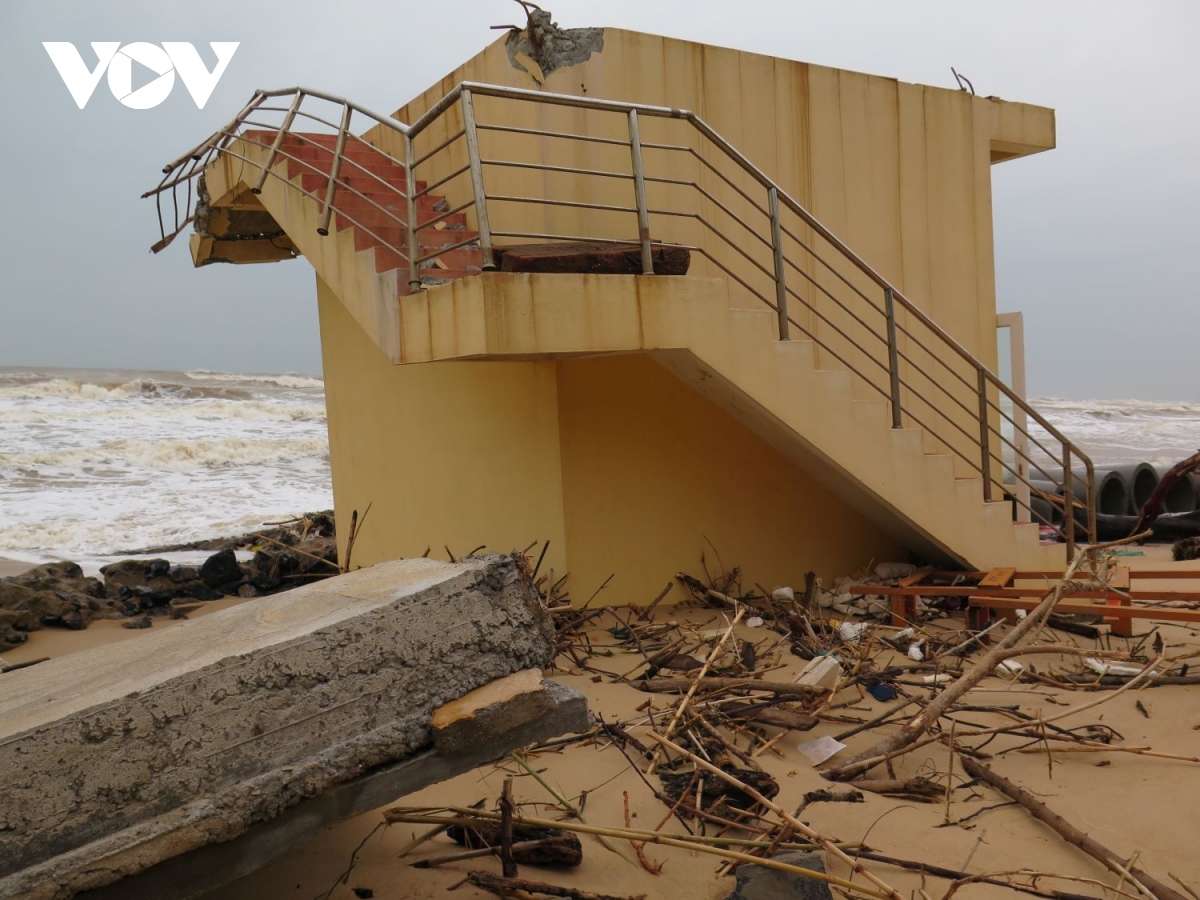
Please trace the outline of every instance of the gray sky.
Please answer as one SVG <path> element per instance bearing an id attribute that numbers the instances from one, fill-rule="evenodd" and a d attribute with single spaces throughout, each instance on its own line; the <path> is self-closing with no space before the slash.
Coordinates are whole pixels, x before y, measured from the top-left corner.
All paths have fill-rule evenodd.
<path id="1" fill-rule="evenodd" d="M 152 201 L 139 200 L 164 164 L 228 120 L 256 89 L 300 84 L 347 96 L 373 109 L 393 110 L 495 38 L 487 26 L 521 20 L 519 7 L 507 0 L 345 0 L 339 3 L 299 0 L 270 4 L 209 0 L 203 4 L 5 0 L 0 7 L 0 100 L 6 125 L 0 151 L 6 213 L 0 220 L 0 365 L 320 372 L 312 269 L 305 263 L 192 269 L 183 238 L 156 258 L 146 249 L 158 237 Z M 1200 34 L 1200 4 L 1190 0 L 1010 0 L 999 4 L 954 0 L 832 0 L 651 2 L 640 0 L 546 0 L 561 25 L 622 27 L 950 87 L 952 64 L 971 78 L 978 92 L 1056 108 L 1059 149 L 993 168 L 999 307 L 1025 311 L 1030 394 L 1076 397 L 1200 400 L 1195 348 L 1200 340 L 1200 276 L 1196 243 L 1200 235 L 1200 82 L 1193 51 Z M 117 102 L 102 79 L 85 110 L 78 110 L 41 44 L 49 40 L 74 42 L 92 67 L 91 41 L 192 41 L 211 68 L 210 40 L 242 43 L 203 111 L 179 82 L 166 101 L 151 110 L 131 110 Z"/>

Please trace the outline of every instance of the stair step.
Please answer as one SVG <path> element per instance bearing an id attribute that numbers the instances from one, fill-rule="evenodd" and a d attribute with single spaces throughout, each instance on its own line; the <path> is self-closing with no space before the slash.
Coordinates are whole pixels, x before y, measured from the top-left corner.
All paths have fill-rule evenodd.
<path id="1" fill-rule="evenodd" d="M 361 227 L 355 229 L 355 250 L 363 250 L 381 243 L 404 248 L 408 246 L 408 230 L 391 227 L 370 228 L 370 235 Z M 478 232 L 462 230 L 458 231 L 446 230 L 424 229 L 418 232 L 418 245 L 424 250 L 448 246 L 467 240 L 478 240 Z"/>

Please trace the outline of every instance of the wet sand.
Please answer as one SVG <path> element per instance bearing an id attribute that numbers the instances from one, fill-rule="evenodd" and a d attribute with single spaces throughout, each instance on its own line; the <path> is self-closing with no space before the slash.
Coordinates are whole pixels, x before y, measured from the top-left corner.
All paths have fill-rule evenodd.
<path id="1" fill-rule="evenodd" d="M 32 567 L 35 564 L 0 557 L 0 578 L 8 577 L 20 574 Z"/>

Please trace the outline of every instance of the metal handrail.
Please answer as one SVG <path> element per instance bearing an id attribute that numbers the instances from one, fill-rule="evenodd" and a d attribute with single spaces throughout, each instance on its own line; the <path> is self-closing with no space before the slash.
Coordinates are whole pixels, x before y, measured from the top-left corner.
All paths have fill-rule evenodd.
<path id="1" fill-rule="evenodd" d="M 436 223 L 473 207 L 483 270 L 493 268 L 493 237 L 559 240 L 597 240 L 640 248 L 643 273 L 653 274 L 652 217 L 672 217 L 693 222 L 723 245 L 728 265 L 699 243 L 691 248 L 777 314 L 779 339 L 788 341 L 793 327 L 889 401 L 893 428 L 914 421 L 982 476 L 983 500 L 988 501 L 1010 473 L 1016 485 L 1027 480 L 1005 460 L 1005 446 L 1041 472 L 1043 468 L 1004 435 L 1005 420 L 1063 468 L 1063 496 L 1072 497 L 1072 460 L 1084 467 L 1088 540 L 1096 540 L 1095 475 L 1091 460 L 929 316 L 699 116 L 685 109 L 559 94 L 462 81 L 410 125 L 340 97 L 302 87 L 257 92 L 229 124 L 168 165 L 158 187 L 142 196 L 157 195 L 162 249 L 182 228 L 175 191 L 186 182 L 190 191 L 183 213 L 189 213 L 191 179 L 222 153 L 246 160 L 228 147 L 257 110 L 285 113 L 255 187 L 262 188 L 287 133 L 298 116 L 337 129 L 323 197 L 319 230 L 324 235 L 335 207 L 335 190 L 353 115 L 360 115 L 402 139 L 405 159 L 388 158 L 405 169 L 408 190 L 395 192 L 407 205 L 406 222 L 418 222 L 417 200 L 464 175 L 470 179 L 470 198 L 425 223 Z M 633 239 L 500 229 L 492 230 L 490 203 L 530 203 L 635 215 L 638 236 Z M 630 172 L 485 157 L 480 150 L 480 133 L 501 132 L 629 148 Z M 520 127 L 504 122 L 480 122 L 475 102 L 478 96 L 615 114 L 624 118 L 626 139 Z M 581 202 L 551 195 L 488 194 L 485 181 L 487 170 L 505 167 L 586 178 L 622 179 L 632 181 L 632 206 Z M 764 224 L 755 226 L 697 181 L 647 171 L 646 150 L 686 152 L 737 195 Z M 864 353 L 886 373 L 886 387 L 862 372 L 813 328 L 801 324 L 788 310 L 792 300 L 817 317 L 849 347 Z M 789 268 L 852 320 L 864 333 L 887 345 L 885 359 L 842 328 L 788 282 Z M 641 118 L 680 120 L 718 152 L 715 159 L 688 143 L 641 142 Z M 422 265 L 477 239 L 466 240 L 420 252 L 417 228 L 409 228 L 406 248 L 379 241 L 408 262 L 410 287 L 421 288 Z M 413 173 L 462 141 L 468 161 L 419 190 Z M 698 206 L 678 210 L 652 206 L 646 197 L 648 183 L 696 192 Z M 906 396 L 929 406 L 976 447 L 978 459 L 969 459 L 956 436 L 948 438 L 919 419 Z M 962 425 L 968 419 L 950 415 L 904 377 L 902 367 L 932 383 L 975 422 L 976 436 Z M 851 294 L 849 306 L 791 258 L 792 244 L 834 276 Z M 457 106 L 462 124 L 420 157 L 415 152 L 414 141 Z M 761 262 L 700 211 L 702 202 L 714 207 L 721 217 L 752 237 L 751 248 L 770 254 Z M 806 228 L 833 250 L 833 256 L 880 291 L 877 301 L 815 249 L 816 241 L 797 234 Z M 1059 458 L 1000 408 L 1004 398 L 1058 443 Z M 974 403 L 966 402 L 916 362 L 916 347 L 939 365 Z M 339 107 L 338 125 L 300 108 L 307 98 Z M 176 230 L 169 235 L 162 225 L 161 196 L 169 189 L 176 206 Z M 730 176 L 739 171 L 764 190 L 765 207 Z M 1076 530 L 1072 515 L 1064 516 L 1063 538 L 1074 555 Z M 803 229 L 791 229 L 781 220 L 784 211 L 800 219 Z M 765 278 L 772 286 L 760 291 L 745 279 Z M 265 106 L 273 98 L 289 98 L 288 106 Z M 1031 512 L 1030 506 L 1015 496 L 1005 498 Z M 723 172 L 720 159 L 736 167 Z M 868 321 L 882 322 L 883 332 Z"/>

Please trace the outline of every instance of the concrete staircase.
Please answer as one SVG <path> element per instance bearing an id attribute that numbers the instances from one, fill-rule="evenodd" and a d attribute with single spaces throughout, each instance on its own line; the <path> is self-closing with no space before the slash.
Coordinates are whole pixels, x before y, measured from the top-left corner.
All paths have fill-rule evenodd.
<path id="1" fill-rule="evenodd" d="M 520 274 L 493 272 L 430 289 L 401 299 L 403 363 L 464 359 L 522 359 L 637 352 L 646 353 L 746 425 L 860 511 L 926 555 L 985 569 L 1003 565 L 1035 570 L 1061 568 L 1065 559 L 1064 544 L 1041 543 L 1037 524 L 1013 524 L 1011 503 L 983 501 L 981 479 L 956 476 L 953 455 L 925 451 L 922 428 L 892 428 L 886 400 L 857 398 L 848 371 L 818 368 L 811 341 L 778 341 L 773 311 L 739 308 L 738 285 L 720 278 Z"/>
<path id="2" fill-rule="evenodd" d="M 983 501 L 980 477 L 961 478 L 951 454 L 931 452 L 920 427 L 892 428 L 887 401 L 859 397 L 848 371 L 819 368 L 811 341 L 778 341 L 776 315 L 769 309 L 747 309 L 748 297 L 732 279 L 665 276 L 483 273 L 478 247 L 453 249 L 419 272 L 427 290 L 410 292 L 406 229 L 387 214 L 406 219 L 404 169 L 398 162 L 362 142 L 350 141 L 334 198 L 335 215 L 327 237 L 317 234 L 335 139 L 331 136 L 287 134 L 281 147 L 291 159 L 277 159 L 258 196 L 248 190 L 267 158 L 276 132 L 248 132 L 205 170 L 212 206 L 254 204 L 269 213 L 389 360 L 396 364 L 475 359 L 548 359 L 611 353 L 646 353 L 738 419 L 856 508 L 923 554 L 981 569 L 1004 565 L 1035 571 L 1063 566 L 1065 546 L 1040 542 L 1038 525 L 1013 523 L 1011 503 Z M 473 237 L 462 214 L 454 214 L 418 235 L 422 254 Z M 444 197 L 425 195 L 418 200 L 418 221 L 434 218 L 450 208 Z M 359 194 L 371 197 L 388 211 L 377 210 Z"/>
<path id="3" fill-rule="evenodd" d="M 336 134 L 286 133 L 259 195 L 250 192 L 259 171 L 268 160 L 277 131 L 248 131 L 204 173 L 212 208 L 258 208 L 270 213 L 298 250 L 336 291 L 352 314 L 393 362 L 399 362 L 397 297 L 410 293 L 409 236 L 406 224 L 408 187 L 403 164 L 357 139 L 347 141 L 332 204 L 334 211 L 327 237 L 317 232 L 334 156 Z M 450 208 L 444 196 L 427 193 L 417 199 L 417 221 L 439 220 L 431 227 L 421 229 L 418 235 L 419 257 L 442 250 L 435 258 L 420 263 L 421 283 L 435 285 L 481 272 L 482 254 L 475 243 L 449 250 L 443 248 L 479 237 L 467 229 L 464 213 L 442 216 Z M 206 260 L 195 258 L 198 242 L 193 241 L 194 262 L 201 266 Z M 415 192 L 426 191 L 426 183 L 417 181 Z"/>

